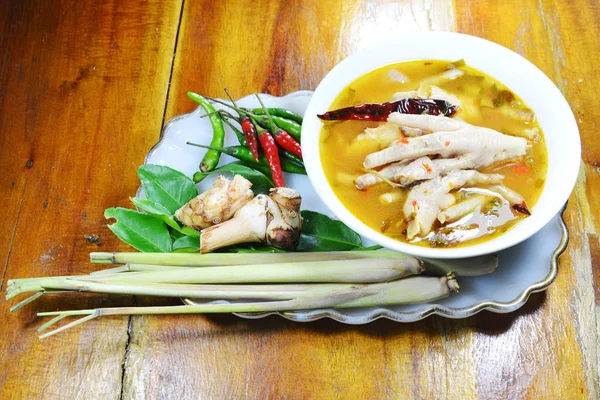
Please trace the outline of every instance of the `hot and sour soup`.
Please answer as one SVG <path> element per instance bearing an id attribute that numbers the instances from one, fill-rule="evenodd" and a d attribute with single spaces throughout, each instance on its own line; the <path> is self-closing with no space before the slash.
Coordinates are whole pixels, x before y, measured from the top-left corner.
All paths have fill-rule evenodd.
<path id="1" fill-rule="evenodd" d="M 325 121 L 321 133 L 320 151 L 325 174 L 334 192 L 347 209 L 368 226 L 396 240 L 427 246 L 458 246 L 488 240 L 506 231 L 523 219 L 535 204 L 544 186 L 547 166 L 547 155 L 543 135 L 533 113 L 514 92 L 493 78 L 466 65 L 461 61 L 418 60 L 390 65 L 372 71 L 357 79 L 341 92 L 331 105 L 330 110 L 370 103 L 383 103 L 402 98 L 441 98 L 452 104 L 458 103 L 458 111 L 450 117 L 458 124 L 467 139 L 501 134 L 508 147 L 515 143 L 520 147 L 518 157 L 505 157 L 506 153 L 493 154 L 475 141 L 468 155 L 462 147 L 453 154 L 451 140 L 444 141 L 448 148 L 421 158 L 422 152 L 398 161 L 367 168 L 369 156 L 392 147 L 413 146 L 427 135 L 454 138 L 454 133 L 420 131 L 400 124 L 359 120 Z M 427 188 L 437 189 L 436 183 L 460 183 L 471 178 L 466 177 L 467 171 L 491 177 L 489 182 L 482 181 L 472 184 L 460 184 L 448 192 L 449 197 L 435 201 L 434 208 L 426 218 L 421 218 L 425 211 L 419 208 L 421 199 L 427 201 Z M 386 169 L 407 170 L 407 165 L 415 161 L 424 168 L 419 174 L 427 177 L 409 179 L 399 175 L 389 180 L 384 176 Z M 442 166 L 449 163 L 463 166 L 453 169 L 431 172 L 433 164 Z M 476 168 L 464 168 L 464 159 L 476 153 Z M 498 176 L 502 178 L 500 184 L 493 182 Z M 416 116 L 417 120 L 431 118 L 426 116 Z M 434 213 L 435 221 L 427 227 Z M 505 150 L 503 144 L 495 149 Z"/>

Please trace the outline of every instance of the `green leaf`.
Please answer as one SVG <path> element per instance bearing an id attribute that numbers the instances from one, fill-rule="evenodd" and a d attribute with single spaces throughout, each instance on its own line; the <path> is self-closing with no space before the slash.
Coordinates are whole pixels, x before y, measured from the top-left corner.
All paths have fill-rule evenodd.
<path id="1" fill-rule="evenodd" d="M 180 232 L 187 236 L 198 238 L 200 237 L 200 232 L 192 228 L 185 226 L 181 227 L 180 228 Z"/>
<path id="2" fill-rule="evenodd" d="M 200 181 L 210 174 L 224 172 L 230 172 L 235 175 L 239 175 L 249 180 L 253 184 L 252 189 L 255 194 L 268 194 L 270 189 L 274 187 L 274 184 L 272 180 L 260 171 L 237 162 L 233 162 L 216 169 L 216 170 L 207 173 L 197 172 L 194 176 L 194 181 L 198 182 Z"/>
<path id="3" fill-rule="evenodd" d="M 383 246 L 379 245 L 371 245 L 373 246 L 363 247 L 362 247 L 355 250 L 364 251 L 371 251 L 376 250 L 383 249 Z"/>
<path id="4" fill-rule="evenodd" d="M 325 215 L 312 211 L 304 210 L 300 212 L 303 219 L 301 236 L 296 251 L 303 252 L 338 251 L 355 250 L 362 247 L 362 241 L 359 235 L 340 221 L 334 220 Z"/>
<path id="5" fill-rule="evenodd" d="M 180 227 L 171 215 L 167 209 L 158 203 L 151 200 L 146 199 L 134 198 L 129 198 L 135 206 L 146 213 L 156 217 L 160 219 L 168 225 L 173 228 L 179 231 Z"/>
<path id="6" fill-rule="evenodd" d="M 184 236 L 177 239 L 173 242 L 173 252 L 197 252 L 201 249 L 199 248 L 200 244 L 199 238 L 195 237 L 188 236 Z"/>
<path id="7" fill-rule="evenodd" d="M 201 233 L 189 227 L 181 227 L 179 224 L 167 209 L 158 203 L 148 199 L 132 198 L 130 199 L 137 208 L 161 220 L 166 224 L 175 230 L 189 236 L 198 238 Z"/>
<path id="8" fill-rule="evenodd" d="M 194 182 L 184 174 L 169 167 L 159 165 L 147 164 L 139 167 L 138 174 L 143 186 L 145 194 L 148 199 L 158 203 L 168 210 L 171 215 L 178 209 L 193 198 L 198 195 Z"/>
<path id="9" fill-rule="evenodd" d="M 104 214 L 105 218 L 115 218 L 118 222 L 108 225 L 109 229 L 119 237 L 124 242 L 143 252 L 171 252 L 171 239 L 166 225 L 160 220 L 150 215 L 144 214 L 137 211 L 121 208 L 108 208 Z"/>
<path id="10" fill-rule="evenodd" d="M 170 233 L 172 241 L 176 241 L 175 240 L 185 236 L 185 235 L 178 231 L 171 228 Z"/>
<path id="11" fill-rule="evenodd" d="M 237 162 L 233 162 L 237 165 L 244 166 L 259 172 L 263 174 L 274 187 L 274 185 L 272 181 L 270 168 L 267 166 L 262 165 L 258 165 L 245 161 L 235 161 Z"/>

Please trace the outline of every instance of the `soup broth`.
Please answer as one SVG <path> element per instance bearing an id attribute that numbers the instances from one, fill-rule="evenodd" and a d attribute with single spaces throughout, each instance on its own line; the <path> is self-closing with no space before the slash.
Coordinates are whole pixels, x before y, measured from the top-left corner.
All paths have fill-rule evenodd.
<path id="1" fill-rule="evenodd" d="M 372 71 L 357 79 L 341 92 L 331 106 L 331 110 L 368 103 L 383 103 L 392 101 L 397 92 L 432 92 L 432 85 L 461 100 L 462 105 L 453 117 L 475 126 L 491 128 L 506 135 L 527 137 L 527 151 L 524 157 L 476 169 L 482 173 L 504 175 L 503 185 L 519 193 L 531 211 L 543 189 L 547 167 L 547 155 L 543 135 L 532 113 L 519 97 L 501 83 L 491 77 L 460 62 L 433 60 L 419 60 L 390 65 Z M 429 234 L 407 239 L 407 222 L 403 209 L 408 193 L 419 181 L 405 188 L 385 181 L 359 190 L 355 185 L 355 178 L 366 173 L 363 163 L 367 155 L 386 148 L 391 144 L 384 140 L 357 140 L 357 136 L 363 133 L 365 129 L 378 127 L 385 122 L 349 121 L 325 121 L 321 132 L 320 153 L 325 174 L 334 192 L 347 209 L 368 226 L 394 239 L 424 246 L 461 246 L 491 239 L 511 228 L 526 215 L 515 210 L 506 199 L 491 191 L 484 185 L 459 189 L 450 193 L 456 197 L 456 203 L 477 196 L 485 195 L 488 202 L 454 221 L 444 224 L 436 220 Z M 437 98 L 431 93 L 430 98 Z"/>

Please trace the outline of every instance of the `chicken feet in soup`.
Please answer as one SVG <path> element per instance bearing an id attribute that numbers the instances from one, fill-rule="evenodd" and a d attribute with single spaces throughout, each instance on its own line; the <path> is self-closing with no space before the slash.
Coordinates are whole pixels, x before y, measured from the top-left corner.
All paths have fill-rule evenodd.
<path id="1" fill-rule="evenodd" d="M 490 239 L 504 232 L 529 215 L 543 188 L 547 166 L 547 155 L 542 133 L 533 113 L 513 92 L 494 79 L 460 62 L 432 61 L 420 60 L 391 65 L 370 72 L 350 84 L 331 105 L 331 110 L 344 108 L 350 114 L 353 106 L 369 103 L 371 109 L 377 111 L 377 103 L 385 103 L 388 111 L 390 102 L 402 99 L 427 99 L 445 101 L 457 111 L 450 116 L 407 113 L 406 109 L 398 109 L 388 114 L 382 122 L 347 120 L 324 123 L 321 136 L 321 157 L 327 178 L 336 195 L 353 214 L 367 225 L 396 240 L 427 246 L 458 246 Z"/>

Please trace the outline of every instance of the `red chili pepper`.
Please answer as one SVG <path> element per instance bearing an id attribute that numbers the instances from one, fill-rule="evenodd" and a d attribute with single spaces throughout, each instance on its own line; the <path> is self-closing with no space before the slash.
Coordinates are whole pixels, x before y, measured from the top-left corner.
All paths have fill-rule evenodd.
<path id="1" fill-rule="evenodd" d="M 286 131 L 279 129 L 278 131 L 274 131 L 273 133 L 275 141 L 284 149 L 297 156 L 302 158 L 302 152 L 300 144 L 290 135 Z"/>
<path id="2" fill-rule="evenodd" d="M 423 114 L 451 116 L 457 111 L 457 107 L 443 100 L 433 99 L 423 99 L 409 98 L 385 103 L 365 104 L 333 110 L 317 116 L 323 120 L 358 120 L 381 121 L 386 121 L 388 116 L 393 112 L 398 112 L 406 114 Z"/>
<path id="3" fill-rule="evenodd" d="M 267 117 L 270 130 L 274 137 L 276 142 L 285 150 L 301 158 L 302 158 L 302 154 L 301 145 L 287 132 L 276 125 L 272 118 L 268 109 L 264 105 L 262 101 L 259 96 L 255 94 L 255 95 L 264 111 Z"/>
<path id="4" fill-rule="evenodd" d="M 263 128 L 251 117 L 250 118 L 256 128 L 258 136 L 258 139 L 265 154 L 269 167 L 271 171 L 271 175 L 276 187 L 285 187 L 282 169 L 277 146 L 273 137 L 267 130 Z"/>
<path id="5" fill-rule="evenodd" d="M 241 124 L 242 130 L 244 134 L 246 140 L 246 144 L 252 153 L 253 156 L 256 162 L 259 160 L 257 134 L 256 128 L 248 116 L 242 118 Z"/>
<path id="6" fill-rule="evenodd" d="M 241 121 L 238 118 L 238 121 L 242 129 L 246 141 L 246 145 L 251 151 L 256 162 L 259 158 L 258 150 L 257 135 L 255 124 L 249 117 L 246 113 L 242 112 L 237 106 L 235 102 L 226 87 L 224 90 L 232 103 L 234 108 L 237 112 Z M 227 104 L 217 100 L 214 99 L 212 100 L 222 104 Z"/>

